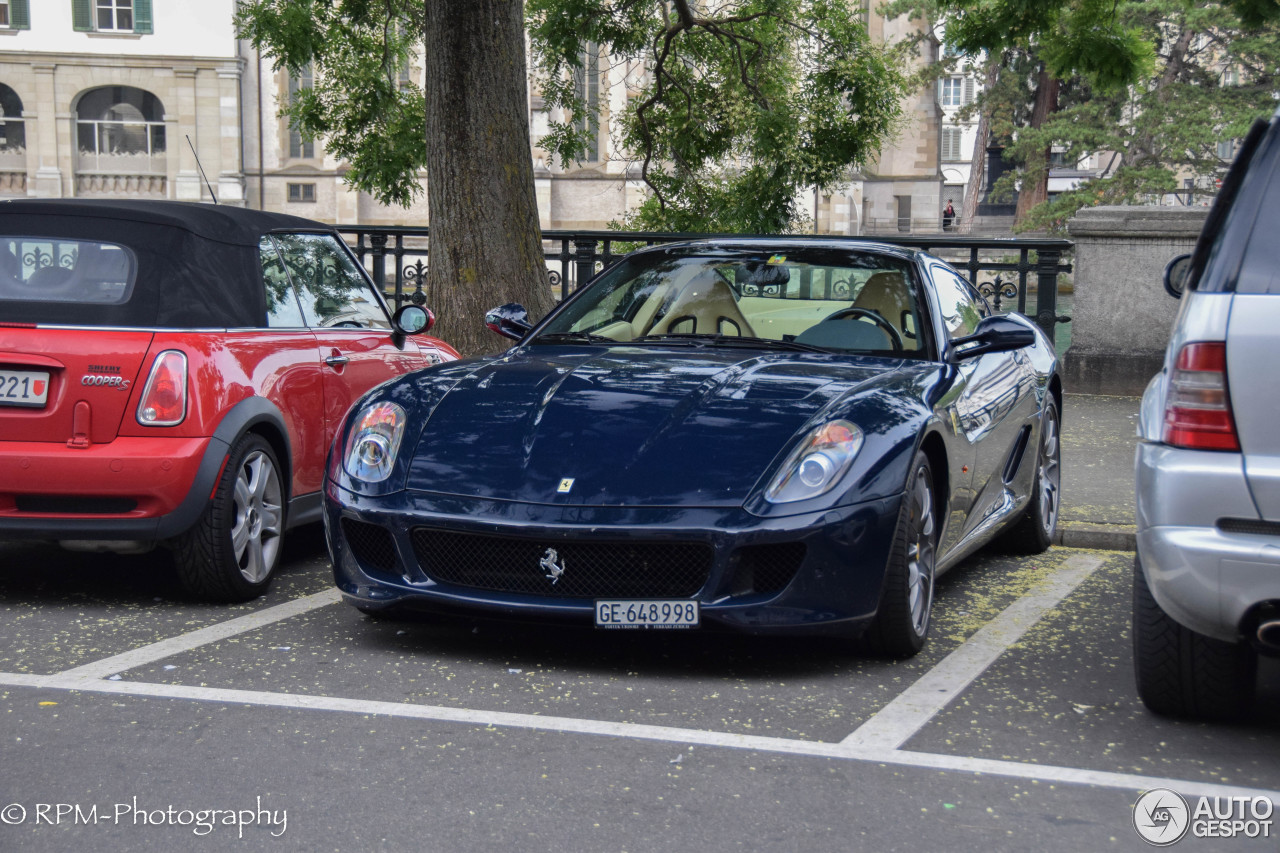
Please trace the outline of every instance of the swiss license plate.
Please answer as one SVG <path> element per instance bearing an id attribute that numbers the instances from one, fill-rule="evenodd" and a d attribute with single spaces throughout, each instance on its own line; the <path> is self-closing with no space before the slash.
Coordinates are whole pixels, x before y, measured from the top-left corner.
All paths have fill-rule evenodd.
<path id="1" fill-rule="evenodd" d="M 0 405 L 35 407 L 44 407 L 47 401 L 49 386 L 49 373 L 45 371 L 24 371 L 5 369 L 0 369 Z"/>
<path id="2" fill-rule="evenodd" d="M 699 602 L 683 599 L 622 599 L 618 600 L 596 600 L 595 605 L 595 627 L 610 629 L 685 629 L 698 627 L 700 623 Z"/>

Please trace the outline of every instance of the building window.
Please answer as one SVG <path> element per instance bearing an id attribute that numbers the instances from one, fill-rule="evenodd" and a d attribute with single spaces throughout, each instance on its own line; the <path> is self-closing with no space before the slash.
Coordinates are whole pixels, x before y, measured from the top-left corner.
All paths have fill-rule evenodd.
<path id="1" fill-rule="evenodd" d="M 304 136 L 300 130 L 290 124 L 288 145 L 289 157 L 308 159 L 315 157 L 315 151 L 314 140 Z M 313 75 L 311 65 L 307 64 L 295 74 L 290 74 L 288 82 L 288 92 L 289 102 L 291 106 L 296 103 L 300 90 L 309 89 L 313 86 Z"/>
<path id="2" fill-rule="evenodd" d="M 90 90 L 80 97 L 76 106 L 76 124 L 78 157 L 77 170 L 121 174 L 166 173 L 165 153 L 166 147 L 164 109 L 159 99 L 145 90 L 124 86 L 109 86 Z"/>
<path id="3" fill-rule="evenodd" d="M 15 29 L 29 29 L 29 15 L 28 0 L 0 0 L 0 28 Z"/>
<path id="4" fill-rule="evenodd" d="M 290 203 L 314 203 L 316 199 L 315 191 L 316 187 L 315 183 L 289 183 L 287 186 L 287 198 Z"/>
<path id="5" fill-rule="evenodd" d="M 940 102 L 943 107 L 956 107 L 961 106 L 962 96 L 962 78 L 958 77 L 943 78 L 940 82 Z"/>
<path id="6" fill-rule="evenodd" d="M 124 33 L 148 34 L 152 32 L 152 0 L 72 0 L 73 27 L 76 31 L 89 32 Z"/>
<path id="7" fill-rule="evenodd" d="M 941 160 L 946 161 L 959 161 L 965 159 L 962 148 L 962 128 L 947 127 L 942 129 L 941 142 Z"/>
<path id="8" fill-rule="evenodd" d="M 23 106 L 20 98 L 15 91 L 6 85 L 0 84 L 0 171 L 19 170 L 26 171 L 25 154 L 25 125 L 22 116 Z"/>
<path id="9" fill-rule="evenodd" d="M 594 163 L 600 161 L 599 142 L 599 113 L 600 109 L 599 84 L 600 73 L 599 48 L 594 42 L 588 42 L 584 51 L 582 66 L 574 71 L 575 94 L 585 105 L 583 114 L 574 118 L 574 127 L 588 137 L 585 155 L 582 162 Z"/>

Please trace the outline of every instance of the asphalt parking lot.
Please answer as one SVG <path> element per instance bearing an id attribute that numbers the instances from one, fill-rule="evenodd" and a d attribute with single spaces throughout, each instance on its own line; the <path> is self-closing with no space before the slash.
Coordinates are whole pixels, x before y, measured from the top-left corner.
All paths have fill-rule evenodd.
<path id="1" fill-rule="evenodd" d="M 632 633 L 471 623 L 393 622 L 370 619 L 337 600 L 318 529 L 294 537 L 280 578 L 265 599 L 230 608 L 185 601 L 161 558 L 70 554 L 46 545 L 0 544 L 0 788 L 0 850 L 128 849 L 485 850 L 1147 850 L 1131 823 L 1134 801 L 1144 789 L 1167 788 L 1183 795 L 1280 799 L 1280 674 L 1269 661 L 1261 674 L 1262 698 L 1248 719 L 1232 726 L 1183 723 L 1152 717 L 1133 694 L 1128 626 L 1131 554 L 1058 547 L 1035 559 L 979 554 L 941 579 L 930 646 L 907 663 L 873 659 L 823 642 L 767 640 L 700 633 Z M 1280 850 L 1278 815 L 1268 837 L 1184 838 L 1176 850 Z"/>

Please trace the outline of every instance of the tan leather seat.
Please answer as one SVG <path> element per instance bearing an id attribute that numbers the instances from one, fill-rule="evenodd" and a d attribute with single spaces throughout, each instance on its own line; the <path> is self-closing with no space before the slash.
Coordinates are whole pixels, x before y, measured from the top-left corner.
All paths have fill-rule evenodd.
<path id="1" fill-rule="evenodd" d="M 662 315 L 646 334 L 690 333 L 705 334 L 723 334 L 735 336 L 755 336 L 754 331 L 741 311 L 728 284 L 712 272 L 697 277 L 686 285 L 665 309 Z"/>
<path id="2" fill-rule="evenodd" d="M 877 272 L 869 277 L 855 299 L 853 307 L 874 311 L 901 332 L 914 331 L 913 324 L 907 319 L 913 316 L 912 306 L 907 286 L 902 274 L 893 272 Z M 903 335 L 904 349 L 915 349 L 916 345 L 910 336 Z"/>

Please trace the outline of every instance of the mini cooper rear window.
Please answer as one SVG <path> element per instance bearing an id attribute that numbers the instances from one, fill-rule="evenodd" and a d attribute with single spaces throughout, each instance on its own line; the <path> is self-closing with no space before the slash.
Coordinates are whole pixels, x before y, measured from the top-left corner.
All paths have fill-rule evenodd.
<path id="1" fill-rule="evenodd" d="M 64 302 L 109 305 L 122 304 L 130 298 L 138 265 L 132 251 L 118 244 L 62 238 L 46 238 L 27 236 L 0 236 L 0 300 L 32 302 Z"/>

